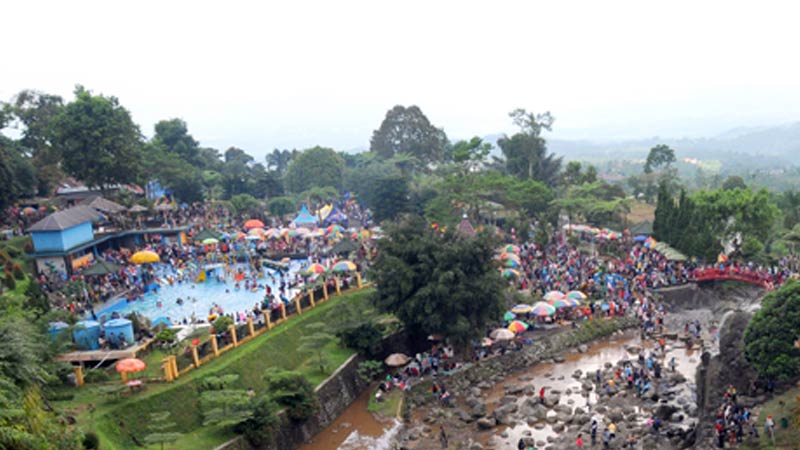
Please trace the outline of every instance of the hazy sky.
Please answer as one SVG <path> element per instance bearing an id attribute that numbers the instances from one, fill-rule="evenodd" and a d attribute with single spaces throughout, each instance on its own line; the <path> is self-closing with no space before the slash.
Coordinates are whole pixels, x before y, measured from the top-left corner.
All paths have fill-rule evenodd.
<path id="1" fill-rule="evenodd" d="M 666 2 L 622 1 L 367 1 L 185 2 L 169 0 L 124 2 L 45 1 L 10 1 L 0 6 L 0 28 L 4 41 L 0 71 L 0 99 L 7 100 L 21 89 L 33 88 L 69 98 L 76 83 L 99 93 L 117 96 L 148 136 L 157 120 L 179 116 L 188 122 L 190 131 L 202 144 L 222 148 L 235 145 L 259 156 L 274 148 L 301 148 L 317 144 L 343 149 L 367 147 L 372 130 L 378 127 L 386 111 L 396 104 L 418 104 L 433 123 L 455 138 L 514 131 L 506 113 L 519 106 L 538 113 L 549 109 L 557 119 L 551 137 L 604 139 L 639 137 L 712 135 L 733 127 L 772 124 L 800 120 L 800 60 L 798 56 L 800 4 L 796 2 L 674 1 Z"/>

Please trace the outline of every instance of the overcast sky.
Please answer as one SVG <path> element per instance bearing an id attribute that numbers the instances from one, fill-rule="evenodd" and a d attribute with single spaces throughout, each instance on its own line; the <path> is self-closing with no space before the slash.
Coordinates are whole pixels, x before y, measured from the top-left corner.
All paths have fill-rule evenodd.
<path id="1" fill-rule="evenodd" d="M 82 84 L 96 93 L 117 96 L 148 137 L 157 120 L 179 116 L 188 122 L 191 133 L 203 144 L 223 149 L 234 145 L 260 156 L 274 148 L 302 148 L 318 144 L 344 150 L 368 146 L 370 135 L 393 104 L 418 104 L 431 121 L 455 138 L 514 131 L 507 113 L 518 106 L 535 112 L 551 111 L 556 118 L 552 137 L 601 139 L 661 136 L 679 137 L 717 134 L 732 127 L 767 125 L 800 120 L 800 60 L 798 56 L 800 4 L 795 2 L 675 1 L 666 2 L 622 1 L 402 1 L 297 1 L 253 2 L 143 1 L 24 1 L 5 2 L 0 8 L 0 28 L 4 41 L 0 71 L 0 99 L 8 100 L 21 89 L 31 88 L 72 98 L 74 84 Z"/>

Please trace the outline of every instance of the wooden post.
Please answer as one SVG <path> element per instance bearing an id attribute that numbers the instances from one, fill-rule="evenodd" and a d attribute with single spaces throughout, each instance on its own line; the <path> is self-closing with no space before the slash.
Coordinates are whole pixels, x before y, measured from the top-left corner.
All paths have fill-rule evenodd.
<path id="1" fill-rule="evenodd" d="M 267 309 L 263 310 L 263 313 L 267 327 L 268 330 L 271 330 L 272 326 L 271 319 L 271 311 L 270 309 Z"/>
<path id="2" fill-rule="evenodd" d="M 325 300 L 328 300 L 329 298 L 328 290 L 327 287 L 327 283 L 323 283 L 323 295 Z"/>
<path id="3" fill-rule="evenodd" d="M 84 384 L 84 379 L 82 365 L 78 365 L 73 368 L 76 379 L 76 383 L 78 387 L 82 387 Z"/>
<path id="4" fill-rule="evenodd" d="M 235 325 L 230 325 L 228 330 L 231 335 L 233 343 L 234 348 L 238 347 L 238 340 L 237 338 Z"/>
<path id="5" fill-rule="evenodd" d="M 338 295 L 336 296 L 341 295 L 341 289 L 340 280 L 338 276 L 335 278 L 336 284 L 336 293 Z"/>
<path id="6" fill-rule="evenodd" d="M 357 282 L 357 286 L 358 288 L 362 288 L 363 286 L 361 277 L 360 272 L 357 272 L 356 275 Z"/>
<path id="7" fill-rule="evenodd" d="M 282 320 L 285 321 L 287 317 L 286 316 L 286 308 L 284 303 L 282 301 L 281 304 L 281 310 Z"/>
<path id="8" fill-rule="evenodd" d="M 247 319 L 248 331 L 249 329 L 249 334 L 251 337 L 255 336 L 254 324 L 253 323 L 252 317 L 249 317 L 249 315 Z"/>
<path id="9" fill-rule="evenodd" d="M 299 295 L 295 297 L 295 303 L 298 315 L 301 314 L 302 314 L 302 308 Z"/>
<path id="10" fill-rule="evenodd" d="M 171 359 L 172 358 L 168 357 L 162 360 L 162 368 L 164 372 L 165 380 L 168 382 L 172 382 L 174 378 L 173 375 L 171 363 Z"/>
<path id="11" fill-rule="evenodd" d="M 128 379 L 127 376 L 127 372 L 121 372 L 121 376 L 123 384 L 127 383 Z"/>
<path id="12" fill-rule="evenodd" d="M 219 356 L 219 352 L 217 339 L 216 334 L 211 334 L 210 337 L 211 344 L 213 353 L 214 353 L 215 358 Z"/>
<path id="13" fill-rule="evenodd" d="M 179 373 L 177 365 L 177 358 L 175 355 L 171 355 L 170 360 L 171 358 L 171 366 L 173 374 L 173 378 L 176 379 L 179 377 Z"/>
<path id="14" fill-rule="evenodd" d="M 198 353 L 197 348 L 196 346 L 192 346 L 192 354 L 195 368 L 199 368 L 200 366 L 199 356 Z"/>
<path id="15" fill-rule="evenodd" d="M 308 289 L 307 291 L 308 297 L 309 295 L 310 303 L 312 308 L 316 306 L 315 304 L 314 293 L 313 289 Z"/>

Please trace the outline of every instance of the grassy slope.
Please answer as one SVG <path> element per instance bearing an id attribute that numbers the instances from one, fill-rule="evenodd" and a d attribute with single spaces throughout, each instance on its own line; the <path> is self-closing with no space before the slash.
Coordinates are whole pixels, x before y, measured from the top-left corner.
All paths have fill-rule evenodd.
<path id="1" fill-rule="evenodd" d="M 150 385 L 143 394 L 112 401 L 102 399 L 95 388 L 85 388 L 71 401 L 63 403 L 62 408 L 79 408 L 83 405 L 97 405 L 93 413 L 86 411 L 79 415 L 79 423 L 89 425 L 100 436 L 103 449 L 120 449 L 131 448 L 136 445 L 130 435 L 134 435 L 141 441 L 146 434 L 148 413 L 160 411 L 171 411 L 170 421 L 176 422 L 178 431 L 186 434 L 171 447 L 178 448 L 211 448 L 233 436 L 230 432 L 212 427 L 203 427 L 195 381 L 208 375 L 235 373 L 241 375 L 237 383 L 241 388 L 253 388 L 257 393 L 263 385 L 261 380 L 264 370 L 271 366 L 301 371 L 312 384 L 318 384 L 329 375 L 319 373 L 307 356 L 295 352 L 306 325 L 324 320 L 326 311 L 339 302 L 364 302 L 371 291 L 363 290 L 336 298 L 281 325 L 240 348 L 229 352 L 182 377 L 172 384 Z M 336 341 L 331 341 L 326 347 L 329 360 L 336 366 L 344 362 L 353 352 L 340 347 Z"/>
<path id="2" fill-rule="evenodd" d="M 780 449 L 800 449 L 800 429 L 795 421 L 796 414 L 793 410 L 799 405 L 796 399 L 800 394 L 800 388 L 794 388 L 775 398 L 759 407 L 759 414 L 757 420 L 760 438 L 758 444 L 746 444 L 741 447 L 745 449 L 761 450 Z M 764 432 L 763 425 L 768 415 L 772 415 L 773 419 L 776 423 L 775 436 L 775 446 L 772 445 L 768 437 Z M 789 427 L 785 429 L 780 428 L 780 419 L 786 417 L 789 421 Z"/>

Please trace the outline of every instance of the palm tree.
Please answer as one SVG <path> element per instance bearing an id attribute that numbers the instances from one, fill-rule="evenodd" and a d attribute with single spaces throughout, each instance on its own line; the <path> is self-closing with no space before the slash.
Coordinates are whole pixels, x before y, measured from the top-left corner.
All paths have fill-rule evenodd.
<path id="1" fill-rule="evenodd" d="M 273 152 L 266 156 L 267 168 L 275 170 L 280 176 L 284 175 L 291 161 L 296 153 L 296 150 L 292 151 L 285 149 L 284 150 L 274 149 Z"/>

